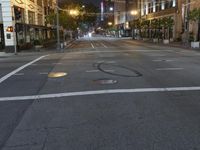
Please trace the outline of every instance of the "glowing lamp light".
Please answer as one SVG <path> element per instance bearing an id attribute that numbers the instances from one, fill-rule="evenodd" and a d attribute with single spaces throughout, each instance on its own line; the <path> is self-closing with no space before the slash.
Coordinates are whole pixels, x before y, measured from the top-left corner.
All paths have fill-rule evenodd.
<path id="1" fill-rule="evenodd" d="M 131 15 L 137 15 L 139 13 L 136 11 L 131 11 Z"/>
<path id="2" fill-rule="evenodd" d="M 78 15 L 78 11 L 76 10 L 71 10 L 69 11 L 70 15 L 78 16 L 76 15 Z"/>
<path id="3" fill-rule="evenodd" d="M 113 23 L 112 22 L 108 22 L 108 24 L 110 27 Z"/>
<path id="4" fill-rule="evenodd" d="M 13 32 L 13 27 L 12 26 L 8 26 L 6 30 L 8 32 Z"/>

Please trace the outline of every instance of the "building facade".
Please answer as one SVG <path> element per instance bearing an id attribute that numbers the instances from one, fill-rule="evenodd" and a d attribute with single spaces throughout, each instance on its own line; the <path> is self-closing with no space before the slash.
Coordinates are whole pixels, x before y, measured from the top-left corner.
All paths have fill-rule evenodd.
<path id="1" fill-rule="evenodd" d="M 138 17 L 138 0 L 115 0 L 114 5 L 114 23 L 116 27 L 117 27 L 119 31 L 119 35 L 124 36 L 131 36 L 132 33 L 130 23 L 132 21 Z"/>
<path id="2" fill-rule="evenodd" d="M 47 39 L 51 38 L 52 26 L 46 23 L 45 16 L 49 14 L 50 13 L 55 11 L 56 1 L 54 0 L 0 0 L 1 7 L 0 11 L 2 16 L 0 17 L 1 29 L 1 40 L 3 37 L 2 47 L 3 49 L 4 47 L 7 52 L 13 52 L 14 50 L 14 45 L 17 45 L 17 49 L 25 49 L 29 48 L 33 46 L 35 41 L 43 41 Z"/>

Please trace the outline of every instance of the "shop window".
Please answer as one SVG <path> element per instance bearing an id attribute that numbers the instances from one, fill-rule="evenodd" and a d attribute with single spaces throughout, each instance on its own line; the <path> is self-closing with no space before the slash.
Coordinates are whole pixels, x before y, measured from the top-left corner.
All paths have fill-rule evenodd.
<path id="1" fill-rule="evenodd" d="M 38 25 L 43 25 L 43 18 L 42 14 L 38 14 Z"/>
<path id="2" fill-rule="evenodd" d="M 24 23 L 25 22 L 25 18 L 24 20 L 25 16 L 25 12 L 24 9 L 16 6 L 14 6 L 14 10 L 15 20 L 17 23 Z"/>
<path id="3" fill-rule="evenodd" d="M 30 24 L 35 24 L 35 13 L 31 11 L 28 11 L 29 23 Z"/>
<path id="4" fill-rule="evenodd" d="M 155 3 L 156 7 L 156 12 L 160 11 L 161 9 L 161 4 L 159 0 L 156 0 L 156 5 Z"/>

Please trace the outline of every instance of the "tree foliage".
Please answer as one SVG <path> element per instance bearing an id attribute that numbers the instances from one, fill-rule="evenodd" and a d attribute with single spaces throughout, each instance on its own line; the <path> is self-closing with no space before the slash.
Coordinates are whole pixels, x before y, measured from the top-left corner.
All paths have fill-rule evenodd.
<path id="1" fill-rule="evenodd" d="M 189 15 L 189 19 L 193 21 L 200 21 L 200 8 L 196 8 L 194 9 L 191 11 L 190 11 Z"/>
<path id="2" fill-rule="evenodd" d="M 64 28 L 68 30 L 74 30 L 78 28 L 79 27 L 85 27 L 91 25 L 92 25 L 95 23 L 97 16 L 98 8 L 92 4 L 84 4 L 78 1 L 70 0 L 66 1 L 62 1 L 64 2 L 60 3 L 61 10 L 59 10 L 59 19 L 60 25 Z M 55 25 L 56 23 L 56 13 L 50 13 L 50 14 L 46 16 L 46 22 Z M 78 13 L 76 14 L 70 14 L 71 9 L 72 10 L 74 10 Z"/>
<path id="3" fill-rule="evenodd" d="M 199 42 L 200 38 L 200 8 L 196 8 L 194 9 L 191 11 L 190 11 L 189 15 L 189 19 L 198 23 L 198 29 L 196 38 Z"/>

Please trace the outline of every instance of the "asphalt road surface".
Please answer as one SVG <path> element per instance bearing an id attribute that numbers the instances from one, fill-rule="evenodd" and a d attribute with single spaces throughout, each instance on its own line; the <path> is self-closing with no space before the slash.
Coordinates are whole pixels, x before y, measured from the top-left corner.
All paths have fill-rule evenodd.
<path id="1" fill-rule="evenodd" d="M 19 54 L 18 56 L 0 58 L 0 149 L 3 150 L 200 150 L 200 52 L 175 48 L 153 44 L 143 43 L 127 39 L 117 39 L 105 37 L 96 37 L 94 38 L 86 38 L 77 40 L 73 45 L 62 53 L 51 52 Z"/>

